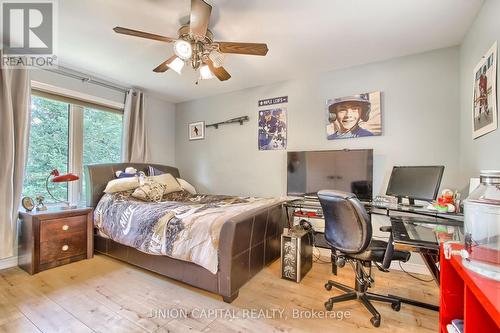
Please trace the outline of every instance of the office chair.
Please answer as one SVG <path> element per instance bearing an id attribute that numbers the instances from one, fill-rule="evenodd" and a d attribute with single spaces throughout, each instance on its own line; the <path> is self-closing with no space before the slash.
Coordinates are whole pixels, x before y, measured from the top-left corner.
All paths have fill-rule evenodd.
<path id="1" fill-rule="evenodd" d="M 325 239 L 331 247 L 332 255 L 332 273 L 337 276 L 337 267 L 342 268 L 346 262 L 350 263 L 356 273 L 355 288 L 330 280 L 325 285 L 325 290 L 330 290 L 334 287 L 346 293 L 329 299 L 325 303 L 326 310 L 331 311 L 334 303 L 357 299 L 366 307 L 373 316 L 370 320 L 373 326 L 380 327 L 381 315 L 370 301 L 378 301 L 390 303 L 393 310 L 400 311 L 401 301 L 396 298 L 367 292 L 374 282 L 372 275 L 372 262 L 382 271 L 387 272 L 391 262 L 395 260 L 406 262 L 410 258 L 410 253 L 406 251 L 395 251 L 392 242 L 392 233 L 390 233 L 389 242 L 372 239 L 372 226 L 370 217 L 359 200 L 351 193 L 329 190 L 318 191 L 318 196 L 322 207 L 325 220 Z M 391 232 L 391 226 L 384 226 L 379 229 L 385 232 Z"/>

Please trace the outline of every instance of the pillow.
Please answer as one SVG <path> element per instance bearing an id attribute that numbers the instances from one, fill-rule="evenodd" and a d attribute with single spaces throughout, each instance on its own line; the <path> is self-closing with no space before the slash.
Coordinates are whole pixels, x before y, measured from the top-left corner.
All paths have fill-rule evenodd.
<path id="1" fill-rule="evenodd" d="M 151 176 L 156 176 L 161 175 L 166 173 L 154 167 L 150 166 L 148 166 L 148 175 Z"/>
<path id="2" fill-rule="evenodd" d="M 165 188 L 164 190 L 164 194 L 172 193 L 173 192 L 182 191 L 182 187 L 172 175 L 167 173 L 162 174 L 157 176 L 154 176 L 146 177 L 146 183 L 150 181 L 156 182 L 162 184 Z"/>
<path id="3" fill-rule="evenodd" d="M 133 167 L 126 167 L 124 171 L 120 170 L 116 171 L 115 174 L 116 178 L 121 178 L 137 176 L 139 175 L 139 172 Z"/>
<path id="4" fill-rule="evenodd" d="M 197 192 L 194 186 L 190 184 L 185 180 L 180 178 L 177 178 L 178 183 L 180 184 L 181 188 L 189 193 L 194 195 L 198 193 Z"/>
<path id="5" fill-rule="evenodd" d="M 155 181 L 149 180 L 145 180 L 144 184 L 140 187 L 136 188 L 132 194 L 132 196 L 136 198 L 144 201 L 159 202 L 162 200 L 163 195 L 166 188 L 165 186 Z"/>
<path id="6" fill-rule="evenodd" d="M 130 173 L 120 172 L 118 176 L 116 177 L 119 178 L 128 178 L 138 176 L 140 175 L 137 173 Z"/>
<path id="7" fill-rule="evenodd" d="M 139 178 L 137 177 L 129 177 L 127 178 L 122 178 L 116 179 L 109 181 L 104 191 L 106 193 L 112 193 L 130 190 L 135 189 L 140 186 L 139 182 Z"/>

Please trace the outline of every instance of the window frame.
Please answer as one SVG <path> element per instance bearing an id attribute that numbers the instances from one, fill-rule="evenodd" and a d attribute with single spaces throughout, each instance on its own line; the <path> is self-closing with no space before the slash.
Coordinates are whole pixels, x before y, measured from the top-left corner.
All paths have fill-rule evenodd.
<path id="1" fill-rule="evenodd" d="M 118 113 L 123 115 L 125 106 L 124 103 L 120 103 L 94 96 L 66 89 L 35 81 L 31 81 L 31 95 L 39 97 L 63 102 L 69 104 L 68 113 L 68 171 L 80 176 L 84 177 L 83 163 L 84 135 L 84 112 L 85 108 L 90 108 L 104 112 L 111 112 Z M 67 199 L 70 203 L 77 204 L 82 204 L 84 198 L 83 187 L 83 178 L 81 181 L 68 183 L 68 188 Z M 47 205 L 56 206 L 61 204 L 56 203 Z"/>

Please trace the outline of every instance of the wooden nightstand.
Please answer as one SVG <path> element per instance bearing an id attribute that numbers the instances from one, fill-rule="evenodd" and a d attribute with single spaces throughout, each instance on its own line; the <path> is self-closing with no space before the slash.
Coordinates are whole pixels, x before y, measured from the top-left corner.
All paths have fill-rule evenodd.
<path id="1" fill-rule="evenodd" d="M 19 227 L 18 258 L 18 265 L 30 274 L 35 274 L 41 271 L 84 259 L 89 259 L 93 257 L 93 238 L 92 234 L 93 224 L 93 213 L 92 208 L 62 209 L 53 208 L 46 211 L 19 212 L 20 223 Z"/>

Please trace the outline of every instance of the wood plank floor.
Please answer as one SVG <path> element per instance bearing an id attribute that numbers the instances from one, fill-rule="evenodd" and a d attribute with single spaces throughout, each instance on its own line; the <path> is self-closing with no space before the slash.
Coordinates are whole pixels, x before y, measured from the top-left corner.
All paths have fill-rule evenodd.
<path id="1" fill-rule="evenodd" d="M 31 276 L 18 268 L 0 271 L 0 332 L 328 332 L 438 332 L 438 313 L 404 304 L 400 312 L 394 312 L 389 305 L 375 304 L 382 316 L 381 328 L 373 328 L 369 321 L 370 316 L 363 306 L 355 301 L 335 305 L 333 314 L 336 318 L 307 318 L 313 314 L 317 317 L 329 313 L 324 311 L 323 304 L 327 298 L 341 293 L 336 291 L 327 292 L 323 287 L 326 280 L 334 278 L 330 273 L 330 265 L 317 263 L 300 284 L 279 279 L 279 260 L 258 274 L 240 290 L 240 296 L 231 304 L 223 303 L 218 296 L 103 256 L 98 255 L 93 258 L 53 269 Z M 383 294 L 391 293 L 437 304 L 439 291 L 433 282 L 427 283 L 418 281 L 401 272 L 383 273 L 376 271 L 376 284 L 372 291 Z M 345 266 L 335 280 L 351 285 L 353 281 L 353 271 Z M 303 318 L 295 318 L 299 313 Z"/>

